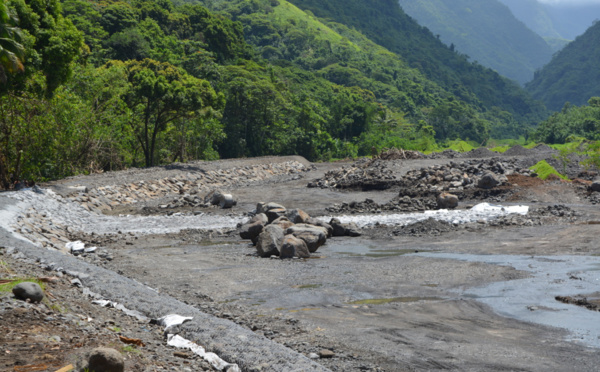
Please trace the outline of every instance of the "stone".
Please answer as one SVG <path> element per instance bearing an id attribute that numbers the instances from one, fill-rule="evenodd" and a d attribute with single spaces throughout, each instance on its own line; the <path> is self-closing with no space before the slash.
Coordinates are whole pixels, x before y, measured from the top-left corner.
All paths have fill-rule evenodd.
<path id="1" fill-rule="evenodd" d="M 332 230 L 332 236 L 336 237 L 345 236 L 346 232 L 346 228 L 343 225 L 340 220 L 336 218 L 332 218 L 329 223 L 330 226 L 331 224 Z"/>
<path id="2" fill-rule="evenodd" d="M 327 235 L 327 231 L 325 228 L 306 224 L 296 224 L 286 230 L 286 235 L 290 234 L 302 240 L 306 243 L 310 253 L 316 252 L 318 248 L 326 243 Z"/>
<path id="3" fill-rule="evenodd" d="M 231 194 L 221 194 L 221 197 L 219 203 L 219 207 L 222 209 L 227 209 L 231 208 L 237 204 L 237 202 L 236 202 Z"/>
<path id="4" fill-rule="evenodd" d="M 257 214 L 251 218 L 250 222 L 254 222 L 259 221 L 264 225 L 266 225 L 268 222 L 268 218 L 265 213 L 260 213 L 258 214 Z"/>
<path id="5" fill-rule="evenodd" d="M 97 372 L 124 372 L 125 369 L 124 356 L 116 350 L 111 348 L 104 348 L 100 347 L 92 350 L 87 356 L 87 358 L 79 370 L 85 370 Z"/>
<path id="6" fill-rule="evenodd" d="M 358 227 L 356 223 L 352 222 L 353 223 L 345 224 L 346 229 L 345 234 L 346 232 L 346 236 L 353 237 L 358 237 L 362 235 L 360 232 Z"/>
<path id="7" fill-rule="evenodd" d="M 320 358 L 333 358 L 335 355 L 336 354 L 332 351 L 328 349 L 321 349 L 318 354 Z"/>
<path id="8" fill-rule="evenodd" d="M 265 212 L 268 218 L 269 223 L 273 223 L 272 222 L 280 217 L 285 216 L 286 210 L 283 208 L 274 208 L 276 209 L 271 209 Z"/>
<path id="9" fill-rule="evenodd" d="M 281 247 L 282 247 L 284 238 L 284 230 L 280 227 L 276 225 L 267 225 L 258 237 L 257 244 L 256 243 L 257 253 L 262 257 L 269 257 L 273 255 L 279 256 Z"/>
<path id="10" fill-rule="evenodd" d="M 284 216 L 282 216 L 270 223 L 272 224 L 280 226 L 281 228 L 285 230 L 290 227 L 294 225 L 294 223 Z"/>
<path id="11" fill-rule="evenodd" d="M 37 283 L 31 282 L 23 282 L 16 285 L 12 290 L 13 294 L 18 298 L 22 300 L 29 300 L 32 302 L 38 302 L 42 301 L 44 297 L 44 293 L 41 287 Z"/>
<path id="12" fill-rule="evenodd" d="M 267 203 L 259 202 L 261 203 L 257 203 L 256 211 L 258 215 L 260 213 L 265 213 L 273 209 L 286 209 L 284 206 L 276 203 L 271 202 Z"/>
<path id="13" fill-rule="evenodd" d="M 280 253 L 280 257 L 281 259 L 297 257 L 300 258 L 309 258 L 310 254 L 309 250 L 305 241 L 296 237 L 292 235 L 285 235 L 283 243 Z"/>
<path id="14" fill-rule="evenodd" d="M 242 226 L 240 231 L 239 234 L 242 239 L 248 239 L 253 240 L 258 237 L 263 230 L 264 228 L 264 224 L 260 221 L 254 221 L 256 222 L 246 224 Z"/>
<path id="15" fill-rule="evenodd" d="M 312 225 L 325 228 L 327 231 L 327 237 L 329 237 L 333 236 L 333 227 L 329 224 L 318 219 L 310 217 L 306 222 L 306 224 Z"/>
<path id="16" fill-rule="evenodd" d="M 310 218 L 310 217 L 307 213 L 300 209 L 293 209 L 288 211 L 286 215 L 288 219 L 292 222 L 296 224 L 299 223 L 307 223 L 307 222 Z"/>
<path id="17" fill-rule="evenodd" d="M 441 193 L 437 198 L 437 204 L 438 208 L 443 209 L 453 209 L 457 207 L 459 201 L 457 196 L 449 193 Z"/>
<path id="18" fill-rule="evenodd" d="M 600 179 L 594 180 L 590 187 L 591 191 L 596 192 L 600 192 Z"/>
<path id="19" fill-rule="evenodd" d="M 500 182 L 496 176 L 492 173 L 487 173 L 479 179 L 477 185 L 478 188 L 488 189 L 492 189 L 500 184 Z"/>

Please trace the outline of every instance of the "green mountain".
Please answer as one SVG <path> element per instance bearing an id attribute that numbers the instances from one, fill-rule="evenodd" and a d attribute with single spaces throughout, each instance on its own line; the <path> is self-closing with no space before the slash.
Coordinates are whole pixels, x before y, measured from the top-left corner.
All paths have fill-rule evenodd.
<path id="1" fill-rule="evenodd" d="M 600 62 L 600 22 L 596 22 L 593 26 L 555 55 L 551 62 L 535 74 L 534 79 L 526 85 L 526 89 L 535 97 L 545 102 L 548 108 L 554 110 L 559 110 L 568 102 L 575 105 L 583 105 L 593 96 L 600 96 L 600 72 L 598 66 Z"/>
<path id="2" fill-rule="evenodd" d="M 319 17 L 341 23 L 359 31 L 375 42 L 395 53 L 409 65 L 421 71 L 424 75 L 464 101 L 480 107 L 485 112 L 494 117 L 497 110 L 508 112 L 520 123 L 536 124 L 545 114 L 545 108 L 540 103 L 536 102 L 516 83 L 483 66 L 477 62 L 469 62 L 467 56 L 452 50 L 433 35 L 429 29 L 421 26 L 403 11 L 398 2 L 393 0 L 291 0 L 302 9 L 309 10 Z"/>
<path id="3" fill-rule="evenodd" d="M 556 4 L 543 3 L 537 0 L 498 0 L 510 8 L 514 15 L 531 29 L 546 39 L 549 44 L 557 51 L 570 41 L 582 34 L 592 25 L 593 21 L 600 17 L 600 4 L 588 2 L 576 2 Z"/>
<path id="4" fill-rule="evenodd" d="M 439 35 L 442 41 L 460 53 L 464 53 L 485 66 L 492 68 L 502 75 L 524 84 L 532 79 L 534 71 L 550 61 L 553 52 L 547 43 L 540 37 L 515 18 L 509 9 L 497 0 L 399 0 L 400 4 L 406 13 L 431 30 L 434 34 Z"/>

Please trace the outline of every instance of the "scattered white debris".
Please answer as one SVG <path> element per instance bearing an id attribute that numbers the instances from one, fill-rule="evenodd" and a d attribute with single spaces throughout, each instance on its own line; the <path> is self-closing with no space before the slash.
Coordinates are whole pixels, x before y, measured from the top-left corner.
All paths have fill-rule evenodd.
<path id="1" fill-rule="evenodd" d="M 69 242 L 65 244 L 66 247 L 68 251 L 73 252 L 71 253 L 79 252 L 83 251 L 85 249 L 85 245 L 83 242 L 79 241 L 75 241 L 73 242 Z"/>
<path id="2" fill-rule="evenodd" d="M 193 319 L 193 317 L 187 317 L 176 314 L 170 314 L 156 320 L 156 323 L 166 328 L 182 324 L 187 321 L 189 321 Z"/>
<path id="3" fill-rule="evenodd" d="M 226 370 L 229 372 L 241 372 L 240 368 L 235 364 L 231 364 L 226 362 L 219 357 L 215 354 L 210 352 L 206 352 L 203 347 L 178 335 L 174 335 L 170 334 L 168 337 L 168 345 L 184 349 L 189 349 L 194 353 L 198 355 L 208 362 L 214 367 L 220 371 Z"/>

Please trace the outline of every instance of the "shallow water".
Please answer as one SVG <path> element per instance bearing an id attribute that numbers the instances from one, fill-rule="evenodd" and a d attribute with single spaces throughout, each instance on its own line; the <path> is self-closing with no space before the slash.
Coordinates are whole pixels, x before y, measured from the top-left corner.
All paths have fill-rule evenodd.
<path id="1" fill-rule="evenodd" d="M 569 341 L 580 342 L 589 346 L 600 348 L 600 312 L 588 310 L 582 307 L 562 303 L 556 300 L 556 296 L 586 295 L 600 290 L 600 257 L 580 256 L 542 256 L 482 255 L 435 253 L 417 253 L 418 256 L 476 262 L 508 266 L 532 273 L 529 278 L 492 283 L 484 286 L 456 291 L 462 296 L 476 299 L 492 307 L 498 314 L 524 321 L 566 329 L 570 332 Z"/>

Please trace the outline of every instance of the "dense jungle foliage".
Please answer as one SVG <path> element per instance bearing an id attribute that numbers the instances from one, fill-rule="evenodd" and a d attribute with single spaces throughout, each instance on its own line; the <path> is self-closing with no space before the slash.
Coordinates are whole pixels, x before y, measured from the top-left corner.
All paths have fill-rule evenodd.
<path id="1" fill-rule="evenodd" d="M 163 0 L 44 0 L 0 0 L 0 164 L 0 181 L 5 188 L 15 179 L 45 180 L 74 174 L 191 160 L 266 155 L 300 154 L 313 161 L 367 154 L 391 146 L 422 150 L 434 149 L 437 142 L 461 138 L 483 143 L 490 137 L 514 136 L 524 132 L 545 111 L 515 84 L 449 50 L 428 31 L 419 27 L 397 7 L 393 8 L 400 21 L 409 20 L 410 28 L 392 30 L 393 37 L 401 31 L 412 47 L 423 41 L 416 57 L 399 56 L 368 39 L 364 34 L 376 31 L 321 19 L 282 0 L 249 0 L 190 2 Z M 376 14 L 372 8 L 370 22 Z"/>
<path id="2" fill-rule="evenodd" d="M 600 97 L 593 97 L 588 101 L 588 105 L 579 107 L 568 104 L 565 105 L 561 111 L 554 114 L 549 118 L 540 124 L 534 133 L 534 138 L 543 142 L 557 144 L 562 144 L 573 141 L 578 137 L 593 141 L 600 141 Z"/>
<path id="3" fill-rule="evenodd" d="M 591 97 L 600 95 L 600 69 L 598 69 L 598 61 L 600 61 L 600 22 L 596 22 L 593 26 L 559 52 L 555 56 L 544 68 L 536 72 L 533 80 L 526 85 L 526 89 L 543 102 L 552 110 L 560 110 L 566 102 L 576 105 L 584 105 Z"/>
<path id="4" fill-rule="evenodd" d="M 550 61 L 553 51 L 543 38 L 528 28 L 512 14 L 508 7 L 497 0 L 399 0 L 400 4 L 405 12 L 415 19 L 422 25 L 427 27 L 435 34 L 439 34 L 442 41 L 459 52 L 466 54 L 483 65 L 492 68 L 502 75 L 523 84 L 530 81 L 533 77 L 534 71 Z"/>

